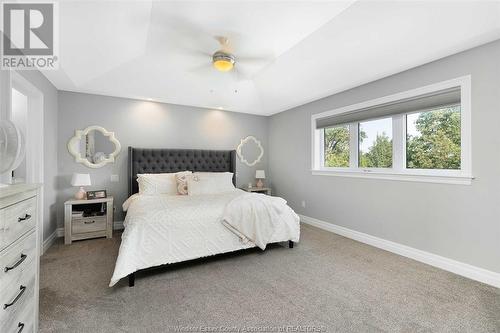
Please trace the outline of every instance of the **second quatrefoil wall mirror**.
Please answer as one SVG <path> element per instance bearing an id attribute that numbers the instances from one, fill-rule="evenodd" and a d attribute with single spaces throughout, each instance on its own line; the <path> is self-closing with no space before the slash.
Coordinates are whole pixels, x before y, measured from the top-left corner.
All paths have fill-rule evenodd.
<path id="1" fill-rule="evenodd" d="M 262 146 L 260 141 L 253 136 L 249 136 L 241 140 L 237 148 L 237 154 L 242 163 L 246 164 L 248 166 L 253 166 L 260 162 L 264 154 L 264 150 Z"/>

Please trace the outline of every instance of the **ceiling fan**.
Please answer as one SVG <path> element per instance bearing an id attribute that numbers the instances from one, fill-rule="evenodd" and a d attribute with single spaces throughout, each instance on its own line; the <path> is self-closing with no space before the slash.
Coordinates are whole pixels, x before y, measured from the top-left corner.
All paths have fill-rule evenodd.
<path id="1" fill-rule="evenodd" d="M 214 68 L 222 72 L 231 71 L 234 67 L 236 61 L 236 57 L 232 54 L 229 45 L 229 40 L 225 37 L 218 36 L 214 38 L 221 44 L 221 49 L 216 51 L 212 56 L 212 63 Z"/>
<path id="2" fill-rule="evenodd" d="M 232 44 L 227 37 L 221 36 L 215 36 L 214 38 L 219 44 L 219 48 L 214 53 L 200 52 L 203 57 L 210 56 L 207 60 L 211 58 L 211 63 L 213 68 L 220 72 L 232 72 L 239 79 L 248 79 L 251 75 L 248 67 L 252 65 L 257 66 L 262 66 L 272 61 L 274 59 L 270 56 L 262 56 L 252 57 L 236 55 Z M 208 69 L 208 63 L 195 68 L 194 71 L 202 71 Z"/>

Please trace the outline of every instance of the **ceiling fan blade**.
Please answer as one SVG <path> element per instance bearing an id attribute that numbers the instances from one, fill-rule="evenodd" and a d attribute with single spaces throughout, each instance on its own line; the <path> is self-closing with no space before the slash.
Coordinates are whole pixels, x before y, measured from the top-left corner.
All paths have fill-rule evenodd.
<path id="1" fill-rule="evenodd" d="M 274 56 L 269 55 L 266 55 L 262 56 L 238 56 L 237 59 L 239 62 L 250 63 L 256 63 L 254 64 L 261 63 L 266 63 L 274 61 Z"/>
<path id="2" fill-rule="evenodd" d="M 219 49 L 225 52 L 229 53 L 233 53 L 233 47 L 231 43 L 227 37 L 223 36 L 214 36 L 214 39 L 219 43 L 220 47 Z"/>
<path id="3" fill-rule="evenodd" d="M 185 51 L 193 55 L 194 55 L 207 58 L 207 59 L 211 59 L 212 58 L 212 54 L 208 52 L 199 49 L 191 48 L 184 48 Z"/>
<path id="4" fill-rule="evenodd" d="M 188 71 L 193 72 L 197 72 L 206 70 L 208 66 L 207 64 L 204 64 L 195 66 L 189 68 Z"/>
<path id="5" fill-rule="evenodd" d="M 212 35 L 194 21 L 174 15 L 169 11 L 169 7 L 159 2 L 153 2 L 153 4 L 156 20 L 152 21 L 150 29 L 158 36 L 162 36 L 163 40 L 154 40 L 158 43 L 163 41 L 165 45 L 173 45 L 178 49 L 184 49 L 187 53 L 193 53 L 211 57 L 217 46 L 213 39 Z M 160 21 L 158 17 L 162 18 Z"/>
<path id="6" fill-rule="evenodd" d="M 213 71 L 213 69 L 210 63 L 205 63 L 207 64 L 202 64 L 195 66 L 189 68 L 188 71 L 194 73 L 201 74 L 205 74 L 212 73 Z"/>
<path id="7" fill-rule="evenodd" d="M 190 62 L 193 64 L 202 63 L 206 63 L 208 67 L 211 63 L 212 59 L 212 55 L 206 52 L 197 49 L 183 48 L 182 49 L 178 49 L 175 54 L 175 56 L 180 57 L 185 60 Z"/>

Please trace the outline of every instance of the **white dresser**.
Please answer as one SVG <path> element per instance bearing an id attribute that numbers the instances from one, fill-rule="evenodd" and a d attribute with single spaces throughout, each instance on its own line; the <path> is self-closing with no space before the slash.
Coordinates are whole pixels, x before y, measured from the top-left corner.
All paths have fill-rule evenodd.
<path id="1" fill-rule="evenodd" d="M 38 325 L 39 260 L 39 244 L 37 204 L 38 185 L 20 184 L 0 188 L 0 332 L 4 333 L 29 332 L 36 332 Z"/>

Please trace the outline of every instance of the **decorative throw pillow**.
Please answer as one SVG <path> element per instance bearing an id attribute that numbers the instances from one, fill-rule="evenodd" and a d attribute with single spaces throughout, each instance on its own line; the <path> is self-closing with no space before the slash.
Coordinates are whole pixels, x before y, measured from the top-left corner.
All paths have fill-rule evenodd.
<path id="1" fill-rule="evenodd" d="M 137 180 L 139 187 L 139 194 L 146 195 L 160 195 L 158 194 L 177 195 L 177 186 L 175 177 L 175 173 L 160 173 L 158 174 L 138 174 Z"/>
<path id="2" fill-rule="evenodd" d="M 182 171 L 184 172 L 179 172 L 175 174 L 175 178 L 177 183 L 177 194 L 180 195 L 187 195 L 188 193 L 188 184 L 187 180 L 188 176 L 193 172 L 190 171 Z"/>

